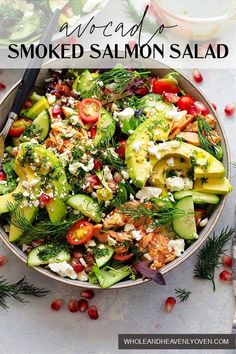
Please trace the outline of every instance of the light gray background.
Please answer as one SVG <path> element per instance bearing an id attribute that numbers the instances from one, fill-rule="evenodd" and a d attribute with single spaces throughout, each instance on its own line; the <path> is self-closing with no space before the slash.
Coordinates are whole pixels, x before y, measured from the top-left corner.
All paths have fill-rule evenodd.
<path id="1" fill-rule="evenodd" d="M 24 305 L 13 301 L 9 301 L 10 309 L 6 311 L 0 309 L 0 352 L 6 354 L 47 354 L 52 353 L 65 354 L 106 354 L 117 353 L 117 333 L 230 333 L 235 304 L 231 284 L 223 284 L 217 280 L 218 270 L 216 276 L 216 292 L 214 293 L 210 282 L 193 279 L 193 266 L 196 261 L 196 255 L 193 256 L 177 269 L 166 276 L 167 287 L 163 287 L 150 283 L 140 286 L 123 290 L 97 291 L 95 297 L 91 302 L 98 306 L 100 317 L 97 321 L 91 321 L 86 314 L 77 313 L 73 314 L 68 311 L 66 306 L 59 312 L 50 311 L 50 304 L 53 299 L 61 297 L 67 300 L 79 297 L 80 289 L 66 286 L 46 278 L 33 270 L 27 269 L 25 265 L 13 255 L 9 253 L 5 246 L 0 243 L 0 254 L 8 255 L 8 263 L 0 269 L 0 275 L 4 275 L 11 281 L 17 280 L 24 275 L 37 286 L 44 287 L 52 291 L 46 298 L 38 299 L 31 298 L 29 303 Z M 216 103 L 229 140 L 233 161 L 236 161 L 236 141 L 235 137 L 236 115 L 231 118 L 225 117 L 223 110 L 225 105 L 235 101 L 236 72 L 225 70 L 212 71 L 203 71 L 204 77 L 204 83 L 200 86 L 210 99 Z M 192 295 L 186 303 L 176 305 L 172 313 L 168 314 L 163 311 L 163 303 L 167 297 L 173 295 L 176 287 L 186 288 L 192 291 Z M 228 198 L 226 207 L 215 230 L 218 233 L 225 225 L 234 225 L 235 190 Z M 20 72 L 14 71 L 2 71 L 0 75 L 0 80 L 6 83 L 8 87 L 18 79 Z M 160 353 L 176 353 L 180 351 L 160 351 Z M 235 187 L 234 179 L 236 171 L 232 172 L 232 181 Z M 217 353 L 232 353 L 235 351 L 217 351 Z M 191 78 L 191 71 L 186 71 L 187 76 Z M 216 353 L 216 351 L 201 351 L 205 353 Z M 140 354 L 154 351 L 139 351 Z M 194 354 L 192 350 L 183 352 Z M 124 351 L 128 354 L 136 351 Z"/>

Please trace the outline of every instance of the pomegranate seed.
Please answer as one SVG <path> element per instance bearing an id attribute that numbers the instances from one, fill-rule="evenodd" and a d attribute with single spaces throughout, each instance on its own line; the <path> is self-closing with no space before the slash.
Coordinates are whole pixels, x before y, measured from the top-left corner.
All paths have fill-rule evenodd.
<path id="1" fill-rule="evenodd" d="M 232 273 L 227 270 L 223 270 L 219 275 L 220 280 L 227 282 L 232 280 Z"/>
<path id="2" fill-rule="evenodd" d="M 62 111 L 60 106 L 57 104 L 53 106 L 52 111 L 52 116 L 55 118 L 61 115 Z"/>
<path id="3" fill-rule="evenodd" d="M 116 153 L 118 154 L 120 158 L 125 159 L 126 143 L 126 142 L 127 141 L 123 140 L 119 142 L 117 147 L 115 149 Z"/>
<path id="4" fill-rule="evenodd" d="M 78 302 L 79 307 L 79 311 L 81 312 L 85 312 L 88 308 L 89 306 L 88 301 L 84 299 L 80 299 Z"/>
<path id="5" fill-rule="evenodd" d="M 94 161 L 94 169 L 96 170 L 100 170 L 101 169 L 103 165 L 101 161 L 100 160 L 95 158 Z"/>
<path id="6" fill-rule="evenodd" d="M 64 303 L 65 302 L 61 299 L 58 299 L 54 300 L 51 304 L 51 309 L 55 311 L 59 311 L 60 309 Z"/>
<path id="7" fill-rule="evenodd" d="M 0 90 L 4 90 L 6 87 L 6 85 L 4 83 L 0 82 Z"/>
<path id="8" fill-rule="evenodd" d="M 90 131 L 90 135 L 92 139 L 95 137 L 96 133 L 96 126 L 91 126 Z"/>
<path id="9" fill-rule="evenodd" d="M 79 305 L 77 300 L 70 300 L 68 304 L 68 310 L 73 313 L 78 312 L 79 310 Z"/>
<path id="10" fill-rule="evenodd" d="M 99 315 L 98 314 L 97 307 L 93 305 L 94 306 L 91 306 L 88 310 L 88 316 L 92 319 L 94 320 L 98 319 Z"/>
<path id="11" fill-rule="evenodd" d="M 19 152 L 18 148 L 14 147 L 11 153 L 12 155 L 12 156 L 16 157 L 18 154 L 18 150 Z"/>
<path id="12" fill-rule="evenodd" d="M 234 114 L 236 106 L 234 105 L 236 104 L 230 104 L 226 105 L 226 106 L 224 110 L 226 115 L 228 116 L 232 116 Z"/>
<path id="13" fill-rule="evenodd" d="M 134 92 L 136 95 L 143 96 L 147 95 L 149 91 L 148 91 L 147 87 L 139 87 L 141 88 L 137 88 Z"/>
<path id="14" fill-rule="evenodd" d="M 30 100 L 26 100 L 24 104 L 24 108 L 29 108 L 33 105 L 32 104 Z"/>
<path id="15" fill-rule="evenodd" d="M 176 299 L 173 297 L 168 297 L 165 302 L 165 309 L 167 312 L 171 312 L 176 303 Z"/>
<path id="16" fill-rule="evenodd" d="M 51 197 L 47 194 L 46 193 L 42 193 L 40 197 L 39 198 L 40 205 L 43 207 L 48 204 L 49 204 L 50 200 L 51 202 Z"/>
<path id="17" fill-rule="evenodd" d="M 224 255 L 223 257 L 222 255 L 222 263 L 223 265 L 228 267 L 231 268 L 232 268 L 232 265 L 233 261 L 232 257 L 228 255 Z"/>
<path id="18" fill-rule="evenodd" d="M 114 180 L 110 180 L 108 183 L 109 188 L 113 191 L 116 191 L 118 189 L 118 185 Z"/>
<path id="19" fill-rule="evenodd" d="M 196 83 L 201 83 L 203 81 L 203 77 L 200 71 L 196 69 L 193 71 L 193 78 Z"/>
<path id="20" fill-rule="evenodd" d="M 116 183 L 120 183 L 121 182 L 123 178 L 121 174 L 117 172 L 115 172 L 114 176 L 114 180 Z"/>
<path id="21" fill-rule="evenodd" d="M 84 266 L 79 262 L 75 263 L 77 264 L 72 265 L 75 272 L 78 273 L 82 272 L 84 270 Z"/>
<path id="22" fill-rule="evenodd" d="M 6 179 L 6 174 L 4 172 L 0 172 L 0 181 L 5 181 Z"/>
<path id="23" fill-rule="evenodd" d="M 73 251 L 72 256 L 74 258 L 79 259 L 83 257 L 83 256 L 82 252 L 78 251 Z"/>
<path id="24" fill-rule="evenodd" d="M 93 291 L 89 289 L 88 289 L 81 291 L 80 296 L 83 298 L 88 299 L 86 300 L 92 299 L 95 295 Z"/>
<path id="25" fill-rule="evenodd" d="M 169 93 L 165 92 L 163 95 L 164 101 L 169 102 L 174 104 L 178 102 L 180 98 L 180 97 L 175 94 L 171 93 Z"/>
<path id="26" fill-rule="evenodd" d="M 33 240 L 31 243 L 32 247 L 35 248 L 45 243 L 45 240 L 43 239 L 39 239 L 37 240 Z"/>
<path id="27" fill-rule="evenodd" d="M 208 108 L 201 102 L 197 101 L 195 101 L 193 105 L 196 110 L 198 114 L 202 114 L 204 116 L 208 114 L 209 112 Z M 191 111 L 191 108 L 190 109 Z"/>
<path id="28" fill-rule="evenodd" d="M 217 107 L 215 103 L 213 102 L 212 101 L 212 105 L 215 111 L 216 109 L 217 111 Z"/>
<path id="29" fill-rule="evenodd" d="M 100 186 L 101 184 L 100 180 L 99 179 L 96 175 L 92 175 L 92 176 L 87 177 L 87 181 L 91 183 L 89 184 L 93 187 L 96 186 Z"/>
<path id="30" fill-rule="evenodd" d="M 1 266 L 5 265 L 7 261 L 7 257 L 3 255 L 1 256 L 0 257 L 0 266 Z"/>

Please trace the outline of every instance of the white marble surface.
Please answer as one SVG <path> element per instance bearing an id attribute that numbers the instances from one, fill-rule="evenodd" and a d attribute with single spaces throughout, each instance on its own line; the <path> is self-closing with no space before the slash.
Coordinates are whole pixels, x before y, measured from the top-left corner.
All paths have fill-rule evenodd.
<path id="1" fill-rule="evenodd" d="M 43 276 L 33 270 L 27 269 L 25 265 L 13 255 L 9 253 L 5 246 L 0 243 L 0 254 L 8 255 L 8 263 L 0 269 L 0 275 L 4 275 L 13 282 L 25 274 L 35 285 L 51 289 L 51 293 L 44 298 L 40 299 L 31 298 L 29 303 L 23 305 L 9 300 L 10 309 L 6 311 L 0 309 L 0 352 L 6 354 L 47 354 L 51 353 L 64 354 L 106 354 L 117 353 L 117 333 L 230 333 L 235 304 L 230 284 L 223 284 L 219 282 L 216 275 L 216 292 L 214 293 L 210 282 L 193 279 L 193 266 L 196 260 L 195 254 L 177 269 L 166 276 L 167 286 L 163 287 L 150 283 L 140 286 L 123 290 L 97 291 L 92 303 L 96 304 L 99 308 L 100 318 L 96 321 L 91 321 L 85 314 L 77 313 L 73 314 L 68 311 L 66 306 L 59 312 L 50 311 L 50 303 L 54 298 L 61 297 L 67 300 L 79 297 L 79 289 L 62 285 Z M 224 70 L 203 72 L 205 80 L 201 87 L 204 93 L 217 104 L 220 115 L 225 127 L 230 144 L 233 161 L 236 161 L 236 115 L 232 118 L 225 118 L 223 108 L 227 103 L 234 102 L 236 89 L 235 84 L 236 72 Z M 193 292 L 187 303 L 177 305 L 171 314 L 163 312 L 163 302 L 168 296 L 173 295 L 176 287 L 186 288 Z M 224 226 L 233 224 L 236 190 L 228 198 L 226 207 L 215 230 L 217 233 Z M 0 73 L 0 80 L 10 85 L 18 78 L 19 72 L 8 71 Z M 232 178 L 235 187 L 235 171 L 233 171 Z M 161 351 L 161 353 L 174 353 L 178 351 Z M 187 72 L 187 76 L 191 77 L 191 73 Z M 225 353 L 233 353 L 233 351 L 225 351 Z M 140 354 L 146 353 L 139 350 Z M 207 351 L 211 353 L 216 351 Z"/>

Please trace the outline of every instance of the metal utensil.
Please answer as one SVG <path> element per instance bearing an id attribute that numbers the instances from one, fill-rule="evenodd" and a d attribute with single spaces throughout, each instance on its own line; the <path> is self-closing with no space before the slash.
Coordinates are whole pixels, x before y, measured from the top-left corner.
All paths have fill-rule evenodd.
<path id="1" fill-rule="evenodd" d="M 232 281 L 233 291 L 236 301 L 236 231 L 235 231 L 234 235 L 232 239 L 232 255 L 233 259 L 232 270 L 232 274 L 233 278 Z M 232 326 L 232 334 L 236 334 L 236 310 L 235 308 L 235 313 Z M 235 224 L 236 226 L 236 221 Z M 235 211 L 236 213 L 236 210 Z M 236 230 L 236 227 L 235 229 Z"/>
<path id="2" fill-rule="evenodd" d="M 0 163 L 2 159 L 4 154 L 4 143 L 7 136 L 10 128 L 16 119 L 17 119 L 18 115 L 23 107 L 26 100 L 35 82 L 41 68 L 44 59 L 37 59 L 32 60 L 29 65 L 29 66 L 25 71 L 19 86 L 11 107 L 10 112 L 7 117 L 7 120 L 4 127 L 0 133 Z M 46 30 L 42 36 L 41 40 L 38 43 L 43 44 L 46 46 L 50 43 L 60 16 L 61 10 L 56 9 L 50 21 Z"/>

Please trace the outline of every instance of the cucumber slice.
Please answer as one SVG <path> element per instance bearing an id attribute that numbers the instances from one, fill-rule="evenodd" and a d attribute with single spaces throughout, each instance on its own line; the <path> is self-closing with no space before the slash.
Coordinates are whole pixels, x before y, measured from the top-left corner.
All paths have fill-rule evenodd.
<path id="1" fill-rule="evenodd" d="M 217 195 L 206 193 L 199 192 L 192 190 L 182 190 L 184 191 L 175 192 L 174 197 L 177 200 L 179 200 L 187 196 L 192 196 L 193 198 L 193 202 L 196 204 L 218 204 L 220 200 L 219 196 Z"/>
<path id="2" fill-rule="evenodd" d="M 90 73 L 90 71 L 88 70 L 84 70 L 86 71 L 83 71 L 80 77 L 80 79 L 77 85 L 77 90 L 82 96 L 83 98 L 83 93 L 85 93 L 93 86 L 95 75 Z"/>
<path id="3" fill-rule="evenodd" d="M 107 254 L 103 256 L 99 257 L 95 255 L 95 260 L 98 267 L 101 268 L 103 266 L 110 260 L 114 253 L 114 249 L 112 247 L 106 246 L 105 245 L 105 250 L 107 250 Z"/>
<path id="4" fill-rule="evenodd" d="M 17 24 L 15 32 L 12 33 L 10 37 L 10 42 L 23 41 L 24 39 L 29 37 L 33 35 L 37 32 L 40 27 L 40 17 L 36 14 L 32 15 L 34 16 L 28 17 L 23 17 L 21 21 Z"/>
<path id="5" fill-rule="evenodd" d="M 197 237 L 196 221 L 195 223 L 194 208 L 193 200 L 192 196 L 187 196 L 177 202 L 175 207 L 179 209 L 179 210 L 187 212 L 188 214 L 178 217 L 177 217 L 172 221 L 172 225 L 174 230 L 178 236 L 185 239 L 190 240 L 196 239 L 198 236 Z"/>
<path id="6" fill-rule="evenodd" d="M 67 204 L 72 207 L 76 209 L 86 216 L 92 220 L 96 222 L 101 222 L 102 217 L 101 212 L 99 206 L 93 199 L 86 195 L 81 194 L 77 194 L 77 195 L 72 196 L 67 200 Z"/>
<path id="7" fill-rule="evenodd" d="M 35 248 L 28 254 L 27 261 L 27 265 L 30 267 L 35 267 L 41 265 L 53 263 L 57 263 L 66 261 L 67 262 L 71 259 L 70 254 L 65 250 L 61 250 L 57 255 L 53 257 L 48 259 L 47 261 L 43 261 L 38 255 L 39 251 L 43 250 L 50 245 L 43 245 Z"/>
<path id="8" fill-rule="evenodd" d="M 109 141 L 113 136 L 115 132 L 115 122 L 113 118 L 109 112 L 106 109 L 102 108 L 100 117 L 97 124 L 97 132 L 94 139 L 94 145 L 97 146 L 105 141 Z"/>
<path id="9" fill-rule="evenodd" d="M 43 110 L 48 109 L 49 109 L 49 104 L 46 98 L 44 97 L 43 97 L 38 101 L 31 107 L 24 112 L 24 115 L 28 118 L 34 120 Z"/>

